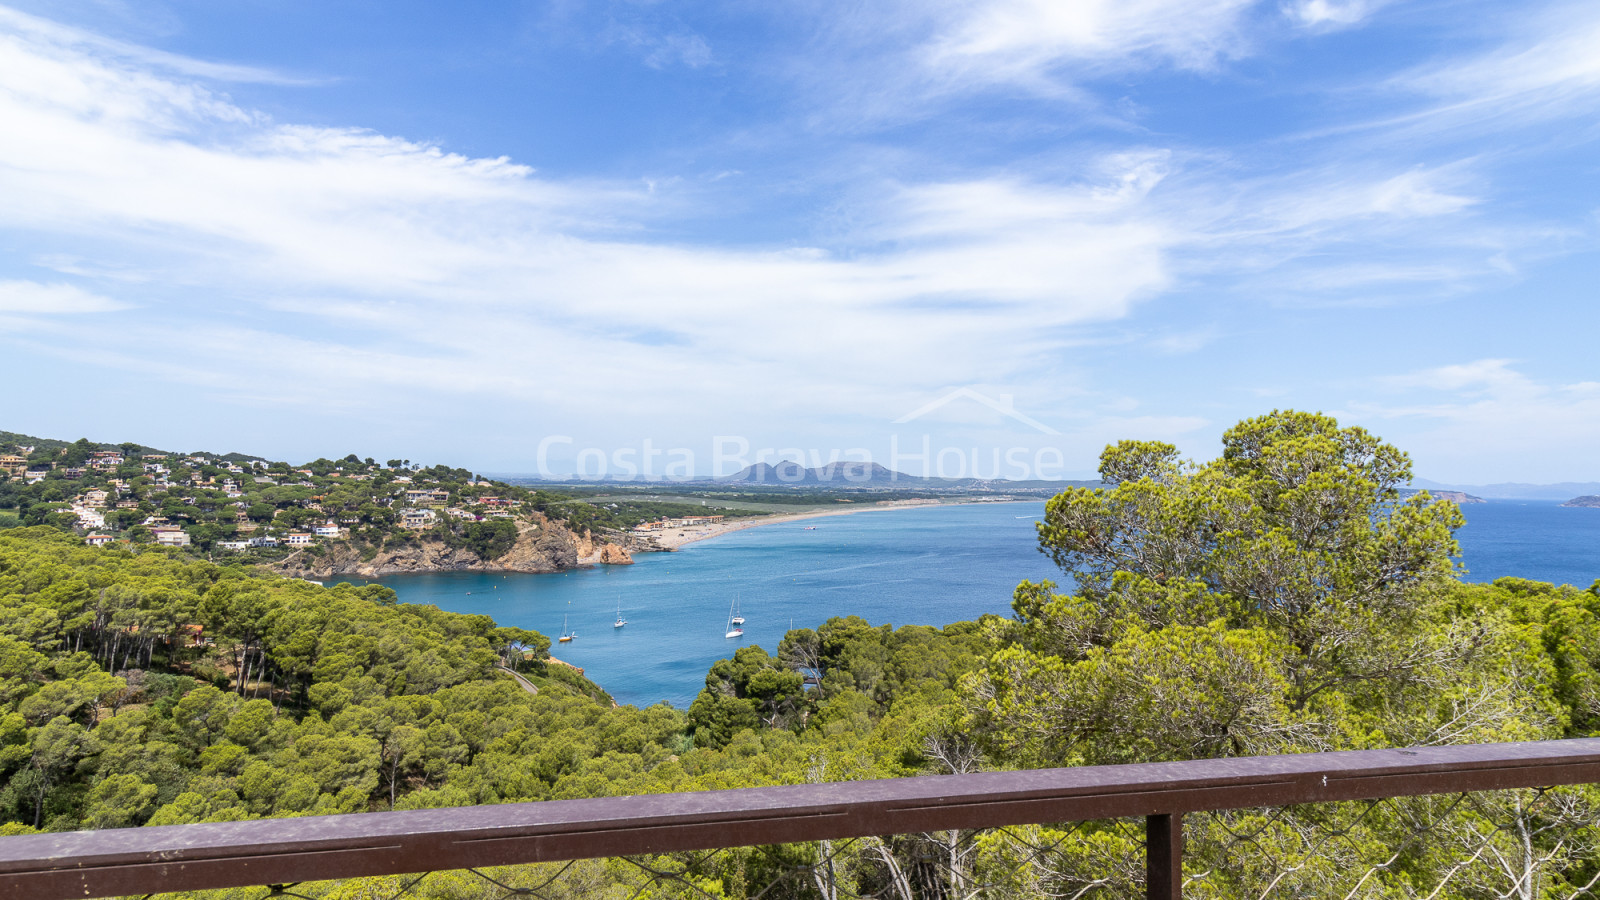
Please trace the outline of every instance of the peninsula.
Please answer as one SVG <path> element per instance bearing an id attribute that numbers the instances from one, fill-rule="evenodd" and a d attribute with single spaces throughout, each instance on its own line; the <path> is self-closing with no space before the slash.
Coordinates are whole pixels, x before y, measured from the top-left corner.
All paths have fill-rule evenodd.
<path id="1" fill-rule="evenodd" d="M 1587 495 L 1574 498 L 1560 505 L 1564 507 L 1593 508 L 1600 508 L 1600 495 Z"/>

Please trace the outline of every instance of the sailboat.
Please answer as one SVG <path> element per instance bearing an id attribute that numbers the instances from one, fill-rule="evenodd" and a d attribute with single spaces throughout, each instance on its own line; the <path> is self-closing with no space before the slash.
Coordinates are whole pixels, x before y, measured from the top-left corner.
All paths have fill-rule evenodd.
<path id="1" fill-rule="evenodd" d="M 730 609 L 730 613 L 727 632 L 725 634 L 725 638 L 734 638 L 741 637 L 744 633 L 742 628 L 743 618 L 737 615 L 737 597 Z"/>
<path id="2" fill-rule="evenodd" d="M 625 626 L 627 622 L 622 615 L 620 609 L 620 596 L 618 600 L 617 615 L 614 624 L 614 628 L 620 628 Z"/>
<path id="3" fill-rule="evenodd" d="M 571 642 L 575 636 L 575 632 L 569 632 L 567 626 L 567 616 L 564 614 L 563 623 L 563 631 L 558 640 L 559 643 L 564 643 Z"/>
<path id="4" fill-rule="evenodd" d="M 730 624 L 737 626 L 742 626 L 746 620 L 740 613 L 738 609 L 739 601 L 737 593 L 730 618 Z"/>

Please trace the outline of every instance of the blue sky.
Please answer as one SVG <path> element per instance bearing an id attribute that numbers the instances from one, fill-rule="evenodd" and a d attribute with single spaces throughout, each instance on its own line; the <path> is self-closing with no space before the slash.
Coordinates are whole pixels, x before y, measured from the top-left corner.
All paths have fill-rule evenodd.
<path id="1" fill-rule="evenodd" d="M 767 450 L 870 456 L 917 471 L 920 442 L 976 463 L 1013 449 L 1062 477 L 1088 474 L 1106 441 L 1158 437 L 1208 459 L 1228 424 L 1281 406 L 1327 411 L 1407 448 L 1422 476 L 1451 482 L 1597 480 L 1600 189 L 1600 5 L 1356 0 L 882 0 L 876 4 L 719 2 L 374 2 L 15 0 L 0 6 L 0 354 L 6 430 L 301 458 L 350 453 L 530 472 L 542 442 L 552 469 L 587 450 L 619 472 L 619 452 L 682 447 L 706 473 L 720 436 L 723 468 Z"/>

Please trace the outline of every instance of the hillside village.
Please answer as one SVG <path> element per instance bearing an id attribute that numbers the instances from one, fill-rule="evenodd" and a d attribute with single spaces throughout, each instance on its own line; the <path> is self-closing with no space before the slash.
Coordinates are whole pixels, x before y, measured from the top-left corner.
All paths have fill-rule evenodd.
<path id="1" fill-rule="evenodd" d="M 517 520 L 543 515 L 583 528 L 596 515 L 563 496 L 486 480 L 460 468 L 414 466 L 409 460 L 321 459 L 299 466 L 238 455 L 174 454 L 131 445 L 109 446 L 80 442 L 0 442 L 0 513 L 9 513 L 19 525 L 46 524 L 77 532 L 92 546 L 121 542 L 164 545 L 209 554 L 241 554 L 264 562 L 332 541 L 350 541 L 368 548 L 368 553 L 425 536 L 467 547 L 486 560 L 507 549 L 517 536 Z"/>

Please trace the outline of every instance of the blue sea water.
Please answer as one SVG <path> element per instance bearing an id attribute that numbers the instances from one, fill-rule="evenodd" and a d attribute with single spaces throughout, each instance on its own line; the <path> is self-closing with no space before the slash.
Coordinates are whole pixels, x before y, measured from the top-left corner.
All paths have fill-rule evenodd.
<path id="1" fill-rule="evenodd" d="M 743 645 L 757 644 L 772 652 L 789 627 L 814 627 L 832 616 L 857 615 L 872 623 L 943 625 L 992 613 L 1009 615 L 1012 591 L 1020 580 L 1060 579 L 1059 573 L 1037 547 L 1034 525 L 1043 512 L 1043 502 L 896 509 L 765 525 L 688 545 L 676 553 L 639 554 L 631 567 L 600 567 L 546 575 L 447 573 L 382 578 L 405 602 L 434 604 L 449 611 L 490 615 L 501 624 L 528 628 L 556 637 L 566 627 L 578 634 L 574 641 L 551 648 L 554 655 L 582 668 L 621 703 L 646 705 L 664 700 L 685 708 L 699 691 L 709 665 Z M 1468 580 L 1485 581 L 1508 575 L 1587 586 L 1600 576 L 1600 510 L 1561 508 L 1555 502 L 1503 501 L 1464 506 L 1469 523 L 1459 534 Z M 742 639 L 724 638 L 730 606 L 737 597 L 746 620 Z M 612 627 L 619 604 L 628 625 Z"/>

